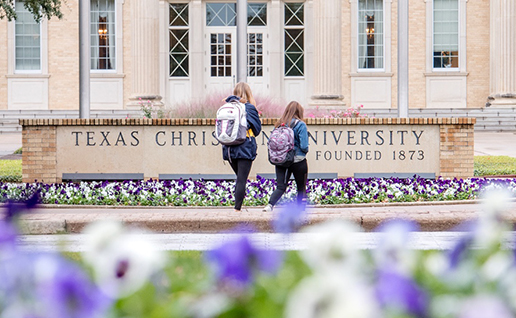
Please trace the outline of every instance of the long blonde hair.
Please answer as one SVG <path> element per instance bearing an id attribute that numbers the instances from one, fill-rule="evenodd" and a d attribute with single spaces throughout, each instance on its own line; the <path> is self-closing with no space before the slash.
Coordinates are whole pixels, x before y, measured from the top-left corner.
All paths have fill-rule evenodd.
<path id="1" fill-rule="evenodd" d="M 282 125 L 282 124 L 289 125 L 290 125 L 293 119 L 295 118 L 299 120 L 303 120 L 304 114 L 304 109 L 301 105 L 301 104 L 296 101 L 291 101 L 286 107 L 284 112 L 280 119 L 276 122 L 275 126 L 276 128 Z"/>
<path id="2" fill-rule="evenodd" d="M 243 82 L 240 82 L 236 84 L 236 85 L 232 94 L 238 97 L 239 97 L 241 102 L 244 103 L 248 102 L 255 106 L 256 106 L 256 102 L 254 98 L 250 87 L 247 83 Z"/>

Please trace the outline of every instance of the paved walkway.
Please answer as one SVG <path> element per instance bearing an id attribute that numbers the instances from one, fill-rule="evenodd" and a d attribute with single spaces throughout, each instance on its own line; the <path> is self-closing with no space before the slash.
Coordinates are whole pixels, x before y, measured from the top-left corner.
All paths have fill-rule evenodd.
<path id="1" fill-rule="evenodd" d="M 271 223 L 276 214 L 272 212 L 261 212 L 261 207 L 252 207 L 245 209 L 240 213 L 235 213 L 232 208 L 224 208 L 214 207 L 210 208 L 188 207 L 184 208 L 164 207 L 120 207 L 66 207 L 43 207 L 38 209 L 33 213 L 22 216 L 23 231 L 27 234 L 37 234 L 80 233 L 85 225 L 95 220 L 110 219 L 120 220 L 127 224 L 131 224 L 148 229 L 156 233 L 218 233 L 227 231 L 241 224 L 253 225 L 258 232 L 272 232 Z M 309 213 L 308 223 L 312 224 L 335 219 L 342 219 L 349 220 L 359 225 L 366 231 L 372 231 L 380 224 L 388 219 L 400 218 L 413 220 L 419 224 L 422 231 L 449 231 L 464 222 L 475 220 L 481 211 L 481 204 L 474 201 L 467 201 L 455 202 L 438 202 L 411 204 L 378 204 L 344 205 L 325 207 L 311 207 Z M 508 206 L 507 219 L 516 225 L 516 202 L 511 202 Z"/>
<path id="2" fill-rule="evenodd" d="M 235 234 L 205 234 L 185 233 L 183 234 L 156 234 L 142 235 L 144 239 L 150 241 L 158 250 L 175 251 L 185 251 L 190 250 L 201 251 L 208 250 L 224 242 L 235 238 Z M 18 244 L 22 250 L 32 252 L 36 251 L 41 252 L 81 252 L 87 250 L 85 242 L 87 236 L 83 234 L 73 234 L 71 235 L 26 235 L 19 237 Z M 287 235 L 270 233 L 248 234 L 251 240 L 257 247 L 276 250 L 301 250 L 306 249 L 317 234 L 297 233 Z M 414 232 L 409 236 L 408 247 L 412 249 L 423 250 L 447 250 L 452 248 L 461 237 L 466 234 L 462 232 Z M 354 242 L 353 246 L 358 249 L 375 249 L 383 237 L 381 233 L 354 233 L 348 237 Z M 507 247 L 514 246 L 516 232 L 508 232 L 504 242 Z"/>

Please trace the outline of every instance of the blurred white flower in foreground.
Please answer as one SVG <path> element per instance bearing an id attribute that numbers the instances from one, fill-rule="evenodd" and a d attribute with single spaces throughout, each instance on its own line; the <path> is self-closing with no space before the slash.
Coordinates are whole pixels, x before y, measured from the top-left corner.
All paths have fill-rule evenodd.
<path id="1" fill-rule="evenodd" d="M 419 226 L 414 222 L 406 220 L 395 219 L 387 222 L 379 226 L 377 229 L 380 233 L 378 246 L 373 252 L 377 263 L 383 267 L 387 267 L 391 269 L 395 269 L 406 274 L 410 274 L 416 265 L 416 252 L 408 247 L 411 239 L 411 233 L 419 230 Z"/>
<path id="2" fill-rule="evenodd" d="M 493 184 L 485 187 L 480 195 L 482 201 L 483 217 L 493 217 L 497 218 L 503 216 L 503 213 L 507 212 L 510 206 L 509 204 L 514 197 L 510 190 L 504 187 Z"/>
<path id="3" fill-rule="evenodd" d="M 491 317 L 495 318 L 512 318 L 514 317 L 511 312 L 506 306 L 502 300 L 494 296 L 490 295 L 476 295 L 464 301 L 461 307 L 459 318 L 487 318 Z"/>
<path id="4" fill-rule="evenodd" d="M 325 271 L 330 270 L 348 270 L 357 271 L 362 270 L 365 263 L 364 257 L 356 243 L 357 233 L 361 232 L 361 228 L 351 223 L 340 220 L 338 221 L 332 221 L 318 224 L 305 228 L 303 232 L 309 233 L 313 234 L 310 241 L 307 249 L 302 251 L 302 256 L 306 263 L 315 270 Z"/>
<path id="5" fill-rule="evenodd" d="M 377 318 L 381 316 L 372 288 L 360 281 L 355 277 L 351 276 L 349 272 L 327 272 L 323 274 L 317 274 L 311 277 L 306 278 L 300 282 L 290 295 L 286 305 L 285 318 Z"/>
<path id="6" fill-rule="evenodd" d="M 101 290 L 109 296 L 116 298 L 127 296 L 141 288 L 153 274 L 161 270 L 165 264 L 165 257 L 162 252 L 157 250 L 147 237 L 148 233 L 141 230 L 125 228 L 119 221 L 100 221 L 89 224 L 82 232 L 87 235 L 86 244 L 86 250 L 83 254 L 85 261 L 93 268 L 95 281 Z"/>
<path id="7" fill-rule="evenodd" d="M 510 225 L 505 220 L 505 214 L 510 207 L 510 203 L 513 198 L 512 194 L 508 189 L 495 185 L 490 185 L 484 189 L 480 197 L 482 200 L 481 211 L 477 228 L 475 230 L 475 244 L 484 248 L 498 244 L 503 241 L 502 237 L 504 232 L 511 230 Z"/>

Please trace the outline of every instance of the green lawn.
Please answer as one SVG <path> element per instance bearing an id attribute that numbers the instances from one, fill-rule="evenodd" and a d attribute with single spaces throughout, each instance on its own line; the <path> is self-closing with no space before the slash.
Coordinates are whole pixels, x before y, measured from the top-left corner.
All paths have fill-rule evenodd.
<path id="1" fill-rule="evenodd" d="M 516 158 L 505 156 L 474 156 L 474 176 L 487 176 L 510 175 L 516 175 Z"/>
<path id="2" fill-rule="evenodd" d="M 21 160 L 17 159 L 19 160 L 0 160 L 0 182 L 21 182 L 22 180 L 22 169 Z"/>

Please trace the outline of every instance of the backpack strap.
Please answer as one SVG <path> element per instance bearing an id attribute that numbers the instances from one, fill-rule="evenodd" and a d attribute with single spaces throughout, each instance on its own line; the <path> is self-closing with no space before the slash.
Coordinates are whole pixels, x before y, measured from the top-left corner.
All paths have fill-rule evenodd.
<path id="1" fill-rule="evenodd" d="M 291 121 L 291 124 L 289 126 L 292 130 L 298 123 L 299 121 L 300 120 L 293 118 L 293 125 Z"/>

